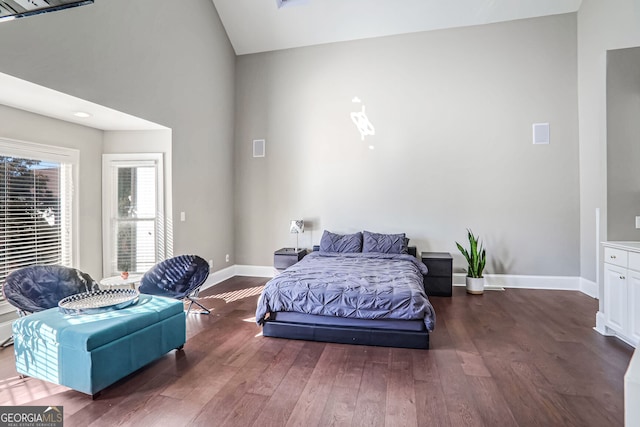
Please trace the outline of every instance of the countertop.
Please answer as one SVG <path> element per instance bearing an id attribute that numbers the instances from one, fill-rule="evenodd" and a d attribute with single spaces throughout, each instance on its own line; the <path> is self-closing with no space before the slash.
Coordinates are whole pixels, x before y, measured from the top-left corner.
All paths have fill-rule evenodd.
<path id="1" fill-rule="evenodd" d="M 601 243 L 605 246 L 625 250 L 635 252 L 640 252 L 640 242 L 634 241 L 606 241 Z"/>

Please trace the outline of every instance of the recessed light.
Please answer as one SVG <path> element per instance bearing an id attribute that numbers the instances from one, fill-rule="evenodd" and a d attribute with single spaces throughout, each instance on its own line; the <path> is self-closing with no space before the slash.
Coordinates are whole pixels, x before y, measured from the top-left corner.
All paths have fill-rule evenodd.
<path id="1" fill-rule="evenodd" d="M 371 150 L 374 150 L 375 148 L 375 146 L 371 145 L 370 144 L 368 148 Z"/>
<path id="2" fill-rule="evenodd" d="M 90 113 L 85 112 L 81 111 L 76 111 L 78 112 L 74 112 L 73 115 L 80 118 L 88 118 L 92 116 Z"/>

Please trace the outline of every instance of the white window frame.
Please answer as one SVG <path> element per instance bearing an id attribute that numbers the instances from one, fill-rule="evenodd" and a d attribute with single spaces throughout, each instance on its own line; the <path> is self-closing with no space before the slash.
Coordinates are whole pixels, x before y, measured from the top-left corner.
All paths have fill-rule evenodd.
<path id="1" fill-rule="evenodd" d="M 102 202 L 103 210 L 102 229 L 103 251 L 103 276 L 109 275 L 111 261 L 114 257 L 115 244 L 112 233 L 111 223 L 117 213 L 117 204 L 116 189 L 113 185 L 112 171 L 117 167 L 129 166 L 133 167 L 154 165 L 156 169 L 156 194 L 157 213 L 156 232 L 157 240 L 156 257 L 160 260 L 164 259 L 166 254 L 167 234 L 167 222 L 165 214 L 164 195 L 164 168 L 163 153 L 119 153 L 115 154 L 103 154 L 102 173 Z"/>
<path id="2" fill-rule="evenodd" d="M 80 264 L 79 237 L 79 204 L 78 200 L 79 188 L 79 150 L 65 147 L 54 146 L 43 144 L 6 138 L 0 137 L 0 155 L 61 163 L 71 164 L 72 169 L 71 182 L 72 194 L 71 198 L 72 204 L 72 209 L 70 223 L 69 235 L 71 250 L 70 259 L 72 267 Z M 10 306 L 8 302 L 2 301 L 0 304 L 0 313 L 6 313 Z"/>

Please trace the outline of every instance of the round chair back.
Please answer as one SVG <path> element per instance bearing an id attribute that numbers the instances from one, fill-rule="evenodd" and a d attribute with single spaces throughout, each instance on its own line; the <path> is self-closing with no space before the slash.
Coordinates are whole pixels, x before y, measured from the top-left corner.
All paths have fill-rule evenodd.
<path id="1" fill-rule="evenodd" d="M 4 296 L 9 303 L 23 312 L 32 313 L 56 307 L 59 301 L 68 296 L 84 292 L 99 290 L 98 284 L 87 274 L 73 268 L 56 265 L 37 265 L 18 269 L 8 275 L 2 288 Z"/>

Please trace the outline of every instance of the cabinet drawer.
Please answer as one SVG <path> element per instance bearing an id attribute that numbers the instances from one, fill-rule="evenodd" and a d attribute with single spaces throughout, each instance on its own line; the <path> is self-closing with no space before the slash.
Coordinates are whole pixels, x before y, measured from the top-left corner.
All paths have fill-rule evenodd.
<path id="1" fill-rule="evenodd" d="M 452 280 L 451 276 L 447 277 L 431 277 L 427 275 L 423 276 L 424 282 L 424 287 L 425 291 L 428 296 L 443 296 L 452 297 Z"/>
<path id="2" fill-rule="evenodd" d="M 296 250 L 293 248 L 284 248 L 274 252 L 274 267 L 279 270 L 283 270 L 295 264 L 304 258 L 307 253 L 307 251 L 303 249 Z"/>
<path id="3" fill-rule="evenodd" d="M 428 271 L 428 276 L 435 277 L 451 277 L 452 271 L 452 260 L 422 260 L 427 267 Z"/>
<path id="4" fill-rule="evenodd" d="M 275 255 L 274 258 L 274 266 L 275 268 L 280 270 L 281 269 L 283 270 L 293 265 L 298 262 L 297 255 L 293 254 L 295 255 Z"/>
<path id="5" fill-rule="evenodd" d="M 452 263 L 453 259 L 450 253 L 438 252 L 421 252 L 421 261 L 424 263 L 428 270 L 428 276 L 433 277 L 447 277 L 451 278 L 452 274 Z"/>
<path id="6" fill-rule="evenodd" d="M 628 257 L 628 253 L 626 251 L 608 247 L 604 247 L 604 262 L 606 263 L 615 265 L 627 268 Z"/>
<path id="7" fill-rule="evenodd" d="M 628 255 L 628 268 L 633 270 L 640 271 L 640 253 L 633 252 L 629 252 Z"/>

